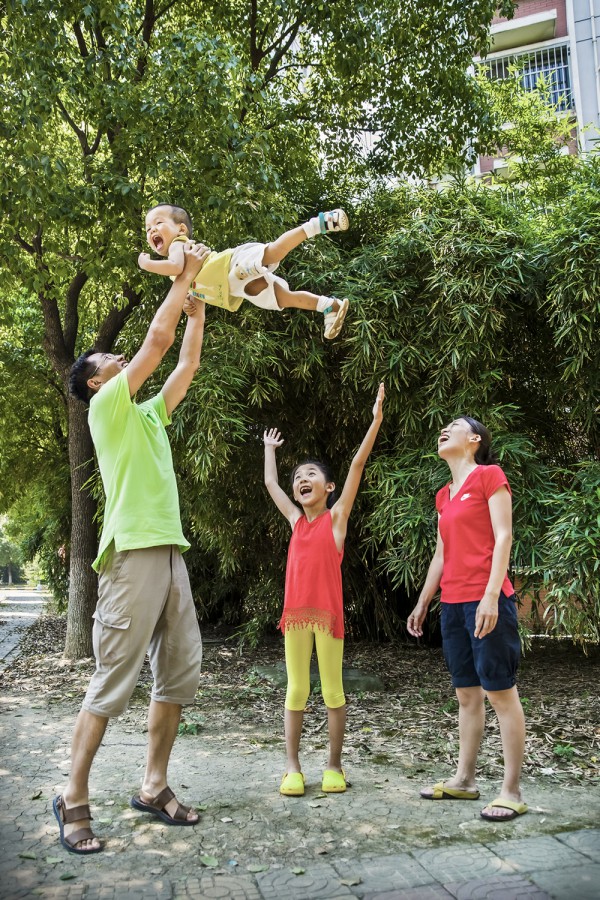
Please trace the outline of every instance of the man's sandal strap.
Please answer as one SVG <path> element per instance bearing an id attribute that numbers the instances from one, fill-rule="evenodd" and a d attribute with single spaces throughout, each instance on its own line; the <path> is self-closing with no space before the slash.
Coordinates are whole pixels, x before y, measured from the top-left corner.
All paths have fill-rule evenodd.
<path id="1" fill-rule="evenodd" d="M 175 796 L 174 792 L 167 786 L 149 803 L 159 811 L 164 811 L 166 806 Z M 186 820 L 189 812 L 190 812 L 190 808 L 179 803 L 175 812 L 171 817 L 176 820 Z"/>
<path id="2" fill-rule="evenodd" d="M 95 837 L 94 833 L 88 828 L 81 828 L 64 837 L 64 842 L 68 843 L 70 846 L 75 847 L 80 842 L 88 840 L 93 840 Z"/>
<path id="3" fill-rule="evenodd" d="M 89 805 L 81 805 L 76 807 L 66 808 L 63 801 L 59 806 L 61 812 L 61 816 L 64 824 L 69 824 L 73 822 L 86 819 L 91 821 L 93 818 L 91 814 Z"/>

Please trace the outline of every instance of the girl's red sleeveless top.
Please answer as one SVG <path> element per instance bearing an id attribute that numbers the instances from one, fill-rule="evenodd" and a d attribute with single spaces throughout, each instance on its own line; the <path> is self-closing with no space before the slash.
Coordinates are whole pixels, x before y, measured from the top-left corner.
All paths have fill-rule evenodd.
<path id="1" fill-rule="evenodd" d="M 295 524 L 289 546 L 287 564 L 284 608 L 279 627 L 284 633 L 288 628 L 312 626 L 328 632 L 335 638 L 344 638 L 344 624 L 341 567 L 343 551 L 338 551 L 333 534 L 331 513 L 328 509 L 310 523 L 303 514 Z"/>

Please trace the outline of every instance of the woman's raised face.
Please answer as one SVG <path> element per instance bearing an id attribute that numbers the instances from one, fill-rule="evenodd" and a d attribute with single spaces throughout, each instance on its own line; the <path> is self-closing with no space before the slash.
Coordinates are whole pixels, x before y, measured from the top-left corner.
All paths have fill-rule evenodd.
<path id="1" fill-rule="evenodd" d="M 437 443 L 438 454 L 443 457 L 451 453 L 463 453 L 470 452 L 475 453 L 481 440 L 480 435 L 475 434 L 466 420 L 459 418 L 454 420 L 442 428 Z"/>

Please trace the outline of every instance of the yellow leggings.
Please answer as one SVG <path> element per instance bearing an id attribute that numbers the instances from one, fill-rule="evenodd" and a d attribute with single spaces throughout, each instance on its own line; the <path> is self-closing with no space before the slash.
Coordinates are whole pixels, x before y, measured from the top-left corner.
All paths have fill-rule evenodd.
<path id="1" fill-rule="evenodd" d="M 297 711 L 304 710 L 310 691 L 310 663 L 314 644 L 316 648 L 323 700 L 328 708 L 338 708 L 346 705 L 342 677 L 343 639 L 335 638 L 312 625 L 304 628 L 288 628 L 285 633 L 285 653 L 288 682 L 285 705 L 286 709 Z"/>

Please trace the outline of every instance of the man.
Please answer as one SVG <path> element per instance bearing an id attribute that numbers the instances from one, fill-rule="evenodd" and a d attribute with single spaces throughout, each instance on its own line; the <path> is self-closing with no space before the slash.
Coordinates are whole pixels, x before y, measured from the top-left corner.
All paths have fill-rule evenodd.
<path id="1" fill-rule="evenodd" d="M 153 814 L 169 824 L 193 826 L 198 822 L 198 814 L 180 804 L 167 786 L 167 768 L 183 705 L 193 703 L 199 680 L 202 651 L 201 639 L 186 568 L 180 553 L 190 546 L 182 534 L 176 480 L 165 426 L 188 389 L 199 366 L 204 327 L 204 304 L 186 299 L 188 288 L 210 252 L 202 244 L 186 250 L 185 267 L 156 313 L 140 350 L 128 364 L 124 357 L 92 350 L 80 357 L 71 368 L 70 392 L 89 405 L 89 422 L 106 496 L 104 520 L 98 556 L 92 565 L 99 572 L 98 603 L 94 618 L 93 640 L 96 666 L 72 735 L 70 779 L 62 794 L 54 798 L 53 807 L 59 824 L 61 844 L 72 853 L 89 854 L 104 849 L 89 827 L 88 783 L 90 770 L 110 717 L 123 714 L 148 651 L 154 680 L 148 718 L 148 756 L 141 792 L 130 801 L 134 807 Z M 139 405 L 132 399 L 158 366 L 173 341 L 183 307 L 189 315 L 177 365 L 158 395 Z"/>

